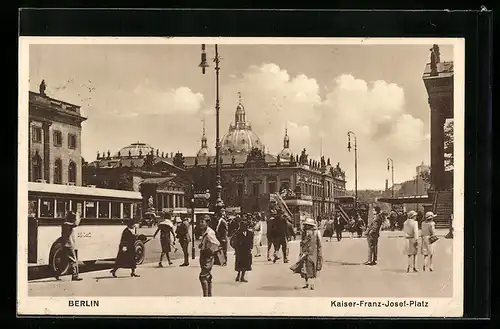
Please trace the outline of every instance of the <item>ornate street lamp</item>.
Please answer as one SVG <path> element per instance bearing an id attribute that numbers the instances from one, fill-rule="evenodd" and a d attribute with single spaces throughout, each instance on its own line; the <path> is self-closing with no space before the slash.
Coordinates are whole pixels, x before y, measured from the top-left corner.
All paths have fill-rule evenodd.
<path id="1" fill-rule="evenodd" d="M 215 56 L 213 60 L 215 64 L 216 80 L 216 102 L 215 106 L 216 112 L 216 188 L 216 194 L 215 209 L 218 216 L 224 205 L 221 194 L 222 192 L 221 180 L 220 149 L 219 117 L 220 108 L 219 91 L 219 73 L 220 69 L 219 64 L 221 59 L 218 53 L 218 46 L 219 45 L 215 44 Z M 205 44 L 202 44 L 201 62 L 198 66 L 202 68 L 202 74 L 205 74 L 205 70 L 210 66 L 207 62 L 205 50 Z"/>
<path id="2" fill-rule="evenodd" d="M 357 181 L 358 176 L 357 171 L 357 163 L 358 159 L 357 154 L 357 142 L 355 133 L 351 131 L 348 131 L 347 135 L 348 137 L 348 146 L 347 146 L 349 153 L 351 150 L 351 139 L 350 141 L 351 135 L 354 137 L 354 148 L 355 166 L 355 203 L 357 207 L 358 196 Z"/>
<path id="3" fill-rule="evenodd" d="M 387 168 L 388 172 L 390 169 L 392 172 L 392 198 L 394 198 L 394 167 L 393 160 L 391 158 L 387 158 Z"/>

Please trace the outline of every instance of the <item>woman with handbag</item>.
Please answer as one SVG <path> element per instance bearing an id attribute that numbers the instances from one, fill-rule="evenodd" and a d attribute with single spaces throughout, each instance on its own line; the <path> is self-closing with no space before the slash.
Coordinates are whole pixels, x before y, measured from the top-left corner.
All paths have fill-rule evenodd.
<path id="1" fill-rule="evenodd" d="M 434 218 L 437 216 L 432 212 L 427 212 L 425 215 L 425 221 L 422 223 L 421 236 L 422 241 L 421 252 L 424 257 L 423 272 L 428 266 L 429 271 L 433 271 L 433 266 L 432 259 L 434 251 L 434 244 L 438 239 L 435 234 L 435 225 Z"/>
<path id="2" fill-rule="evenodd" d="M 408 257 L 408 262 L 407 273 L 409 273 L 411 267 L 413 270 L 413 272 L 418 272 L 416 268 L 416 257 L 418 249 L 418 224 L 416 220 L 417 213 L 414 211 L 410 211 L 407 215 L 407 219 L 403 225 L 403 229 L 405 236 L 405 253 Z"/>
<path id="3" fill-rule="evenodd" d="M 305 281 L 305 286 L 302 288 L 314 290 L 314 280 L 317 276 L 318 272 L 322 270 L 323 259 L 321 241 L 321 235 L 317 228 L 316 223 L 312 218 L 308 218 L 303 222 L 303 227 L 300 244 L 300 256 L 298 262 L 290 268 L 294 273 L 300 274 Z"/>

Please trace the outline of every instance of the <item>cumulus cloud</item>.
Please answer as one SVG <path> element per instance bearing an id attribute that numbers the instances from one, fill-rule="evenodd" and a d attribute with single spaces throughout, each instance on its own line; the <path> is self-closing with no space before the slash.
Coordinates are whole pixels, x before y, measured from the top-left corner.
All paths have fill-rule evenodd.
<path id="1" fill-rule="evenodd" d="M 147 81 L 145 83 L 135 87 L 134 94 L 140 102 L 140 112 L 143 114 L 173 114 L 192 115 L 198 113 L 202 106 L 204 101 L 204 98 L 202 94 L 193 92 L 189 87 L 180 87 L 171 89 L 167 91 L 162 91 L 149 85 Z"/>

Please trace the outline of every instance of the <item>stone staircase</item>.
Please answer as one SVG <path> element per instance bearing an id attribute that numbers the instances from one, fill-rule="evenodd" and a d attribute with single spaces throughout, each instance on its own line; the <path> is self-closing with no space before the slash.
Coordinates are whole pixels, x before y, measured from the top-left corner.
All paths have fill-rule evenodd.
<path id="1" fill-rule="evenodd" d="M 453 190 L 441 190 L 434 193 L 436 193 L 433 211 L 437 216 L 435 219 L 436 229 L 449 228 L 449 224 L 450 216 L 453 212 Z"/>

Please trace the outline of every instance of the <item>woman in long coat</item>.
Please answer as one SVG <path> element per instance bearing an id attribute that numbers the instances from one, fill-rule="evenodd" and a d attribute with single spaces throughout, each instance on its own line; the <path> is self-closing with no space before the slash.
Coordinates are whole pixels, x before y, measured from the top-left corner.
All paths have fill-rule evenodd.
<path id="1" fill-rule="evenodd" d="M 135 273 L 136 266 L 135 251 L 135 243 L 137 238 L 135 232 L 136 222 L 132 219 L 127 223 L 127 227 L 123 230 L 120 241 L 118 253 L 116 258 L 114 267 L 111 271 L 112 276 L 116 278 L 116 273 L 119 268 L 131 268 L 131 277 L 139 277 L 139 275 Z"/>
<path id="2" fill-rule="evenodd" d="M 323 237 L 328 238 L 328 242 L 329 240 L 330 242 L 333 235 L 334 228 L 333 221 L 330 217 L 328 217 L 324 226 L 324 228 Z"/>
<path id="3" fill-rule="evenodd" d="M 252 270 L 252 252 L 254 236 L 253 232 L 248 229 L 248 225 L 245 221 L 241 221 L 239 229 L 232 238 L 232 244 L 231 244 L 235 251 L 235 270 L 237 273 L 236 281 L 248 282 L 245 278 L 245 273 Z"/>
<path id="4" fill-rule="evenodd" d="M 430 237 L 435 235 L 435 225 L 434 218 L 437 216 L 432 212 L 427 212 L 425 215 L 425 220 L 421 226 L 421 240 L 422 238 L 421 252 L 424 257 L 423 266 L 423 271 L 425 271 L 428 263 L 428 270 L 433 272 L 433 264 L 432 260 L 434 251 L 434 245 L 430 241 Z"/>
<path id="5" fill-rule="evenodd" d="M 305 286 L 302 288 L 309 288 L 314 291 L 314 280 L 317 276 L 318 272 L 321 271 L 323 262 L 321 240 L 321 236 L 316 226 L 316 222 L 311 218 L 309 218 L 304 221 L 300 245 L 300 254 L 299 261 L 294 265 L 291 268 L 294 273 L 300 274 L 305 281 Z"/>

